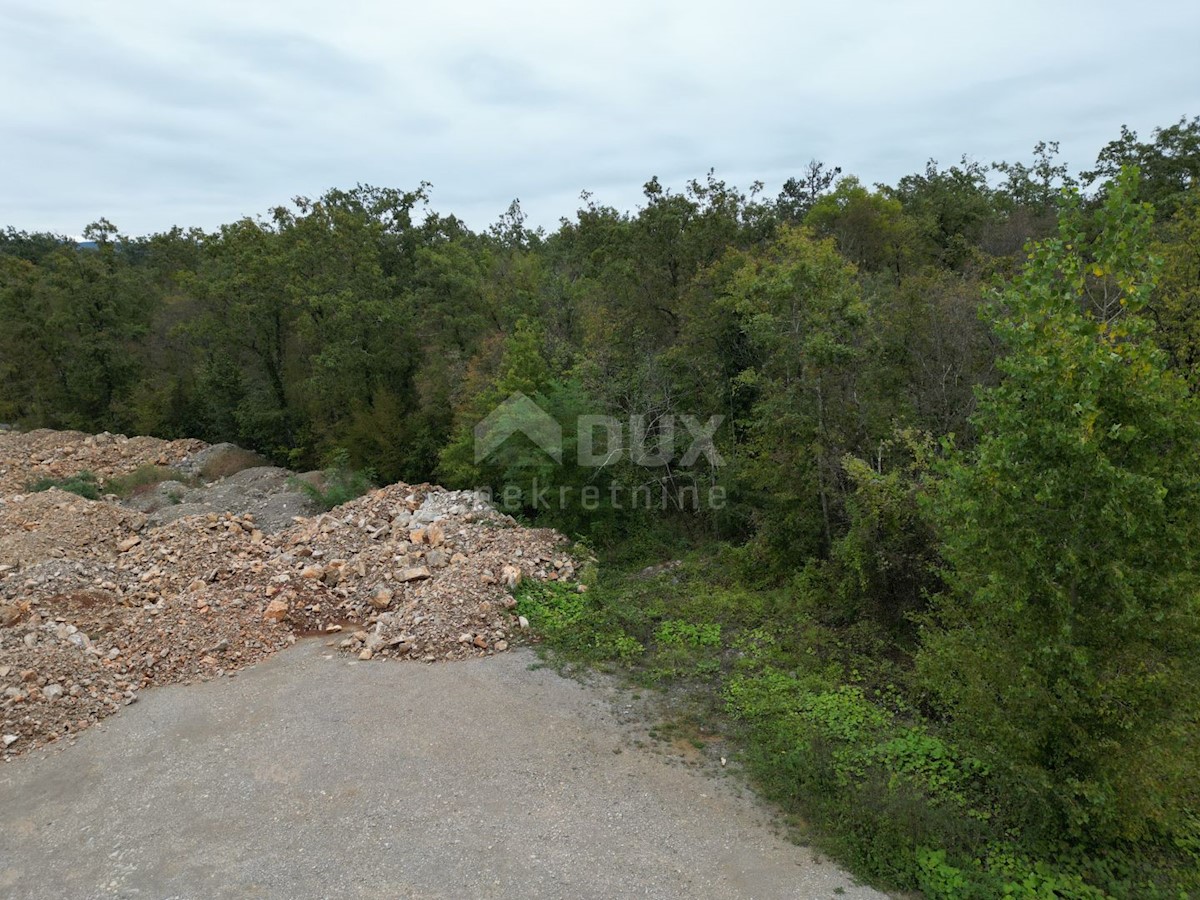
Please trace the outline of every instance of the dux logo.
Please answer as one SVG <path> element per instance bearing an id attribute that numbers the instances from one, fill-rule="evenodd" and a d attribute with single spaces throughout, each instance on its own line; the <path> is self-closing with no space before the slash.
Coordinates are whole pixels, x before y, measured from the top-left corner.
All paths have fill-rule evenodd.
<path id="1" fill-rule="evenodd" d="M 634 415 L 625 423 L 611 416 L 583 415 L 576 419 L 576 440 L 577 462 L 580 466 L 603 467 L 619 462 L 627 454 L 630 461 L 637 465 L 648 467 L 666 466 L 674 462 L 683 467 L 693 466 L 702 455 L 712 467 L 721 466 L 723 462 L 712 439 L 725 417 L 716 415 L 703 422 L 686 414 L 678 418 L 690 439 L 690 446 L 678 457 L 676 417 L 672 415 L 661 416 L 651 425 L 643 415 Z M 514 434 L 522 434 L 558 464 L 563 462 L 563 430 L 557 421 L 525 394 L 517 391 L 496 407 L 474 427 L 475 460 L 477 464 L 491 456 Z M 597 446 L 597 433 L 603 434 L 602 448 Z"/>
<path id="2" fill-rule="evenodd" d="M 524 435 L 557 463 L 562 464 L 562 427 L 523 392 L 515 392 L 495 408 L 474 427 L 475 463 L 479 463 L 491 455 L 512 435 L 519 433 Z"/>

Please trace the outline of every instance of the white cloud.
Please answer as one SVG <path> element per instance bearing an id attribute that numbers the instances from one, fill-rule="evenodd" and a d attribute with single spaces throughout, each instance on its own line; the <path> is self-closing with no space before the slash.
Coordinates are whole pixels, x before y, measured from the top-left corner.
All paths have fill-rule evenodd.
<path id="1" fill-rule="evenodd" d="M 194 223 L 209 228 L 306 193 L 363 182 L 410 188 L 424 179 L 434 182 L 434 206 L 482 228 L 518 196 L 534 222 L 550 226 L 573 211 L 579 190 L 592 189 L 600 201 L 627 208 L 640 200 L 640 185 L 654 174 L 674 186 L 715 166 L 719 175 L 742 186 L 763 178 L 771 191 L 815 156 L 871 181 L 892 181 L 934 157 L 948 163 L 965 154 L 983 161 L 1024 157 L 1036 141 L 1059 139 L 1073 168 L 1085 168 L 1123 122 L 1143 132 L 1195 113 L 1200 66 L 1191 38 L 1200 31 L 1200 6 L 1148 1 L 1132 16 L 1127 6 L 1108 2 L 1039 4 L 1022 0 L 976 13 L 960 2 L 860 0 L 843 4 L 610 2 L 591 10 L 570 3 L 520 3 L 214 2 L 188 5 L 132 0 L 9 0 L 0 11 L 0 83 L 19 87 L 0 93 L 4 153 L 0 171 L 0 225 L 73 232 L 103 214 L 134 234 Z"/>

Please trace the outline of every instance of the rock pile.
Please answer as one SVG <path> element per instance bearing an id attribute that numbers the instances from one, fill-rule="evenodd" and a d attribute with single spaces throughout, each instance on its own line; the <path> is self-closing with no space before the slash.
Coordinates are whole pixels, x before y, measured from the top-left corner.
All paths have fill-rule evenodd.
<path id="1" fill-rule="evenodd" d="M 204 442 L 192 439 L 168 441 L 147 437 L 130 437 L 105 433 L 97 435 L 41 429 L 22 434 L 15 432 L 0 432 L 0 497 L 24 491 L 30 483 L 45 478 L 63 478 L 89 470 L 101 480 L 127 474 L 145 466 L 174 467 L 207 446 Z"/>
<path id="2" fill-rule="evenodd" d="M 168 480 L 126 501 L 126 505 L 147 512 L 150 526 L 162 525 L 184 517 L 215 512 L 253 515 L 258 527 L 265 532 L 273 533 L 291 525 L 295 517 L 310 514 L 313 510 L 311 499 L 297 485 L 298 479 L 289 470 L 268 466 L 257 466 L 242 470 L 213 483 L 197 485 Z"/>
<path id="3" fill-rule="evenodd" d="M 84 559 L 110 557 L 116 552 L 119 542 L 142 527 L 146 517 L 110 503 L 95 503 L 55 488 L 44 492 L 0 498 L 0 572 L 56 558 Z"/>
<path id="4" fill-rule="evenodd" d="M 561 535 L 549 530 L 522 528 L 471 493 L 397 484 L 370 493 L 321 516 L 292 516 L 289 528 L 267 527 L 251 512 L 200 510 L 163 523 L 110 501 L 90 501 L 56 490 L 0 498 L 0 756 L 9 756 L 76 731 L 131 702 L 147 686 L 228 676 L 302 637 L 318 635 L 357 659 L 393 658 L 431 662 L 504 652 L 520 628 L 511 591 L 523 578 L 572 581 L 576 571 Z M 89 444 L 71 432 L 63 436 L 64 448 L 55 451 L 51 431 L 28 435 L 0 434 L 0 459 L 12 469 L 12 441 L 32 448 L 57 477 L 73 474 L 67 459 L 100 474 L 119 473 L 147 464 L 148 438 Z M 171 454 L 205 446 L 196 442 L 158 442 L 151 464 L 188 465 Z M 131 458 L 99 457 L 84 448 L 133 446 Z M 243 511 L 263 499 L 248 492 Z"/>
<path id="5" fill-rule="evenodd" d="M 358 652 L 362 658 L 392 655 L 428 661 L 459 658 L 507 649 L 513 625 L 511 589 L 524 577 L 567 581 L 574 577 L 574 564 L 563 548 L 564 538 L 552 530 L 519 528 L 511 517 L 499 514 L 470 493 L 399 484 L 376 491 L 326 514 L 300 523 L 277 536 L 283 555 L 294 560 L 300 579 L 319 582 L 328 588 L 332 601 L 317 611 L 292 608 L 288 614 L 317 629 L 344 619 L 365 625 L 341 641 L 342 648 Z"/>

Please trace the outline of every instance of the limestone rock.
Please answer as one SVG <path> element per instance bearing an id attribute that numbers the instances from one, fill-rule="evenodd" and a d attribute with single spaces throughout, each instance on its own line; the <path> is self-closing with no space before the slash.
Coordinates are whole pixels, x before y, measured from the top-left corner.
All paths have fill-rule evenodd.
<path id="1" fill-rule="evenodd" d="M 287 617 L 289 610 L 289 605 L 286 600 L 278 599 L 273 599 L 267 605 L 263 615 L 264 621 L 281 622 Z"/>

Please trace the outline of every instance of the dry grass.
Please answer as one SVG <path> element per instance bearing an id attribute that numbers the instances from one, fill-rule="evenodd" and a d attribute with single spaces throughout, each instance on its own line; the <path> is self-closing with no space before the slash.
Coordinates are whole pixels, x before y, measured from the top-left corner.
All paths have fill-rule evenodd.
<path id="1" fill-rule="evenodd" d="M 230 476 L 249 468 L 272 465 L 270 461 L 255 452 L 239 448 L 233 448 L 214 455 L 205 462 L 200 471 L 200 477 L 205 481 L 216 481 Z"/>

